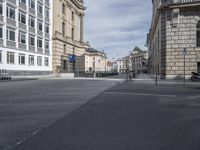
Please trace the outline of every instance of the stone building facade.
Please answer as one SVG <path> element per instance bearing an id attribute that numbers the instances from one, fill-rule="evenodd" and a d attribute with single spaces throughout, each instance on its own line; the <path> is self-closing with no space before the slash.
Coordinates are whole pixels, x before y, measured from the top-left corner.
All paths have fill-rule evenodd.
<path id="1" fill-rule="evenodd" d="M 151 26 L 150 31 L 147 37 L 147 43 L 149 51 L 149 69 L 152 74 L 158 73 L 160 76 L 160 78 L 176 78 L 183 77 L 184 71 L 184 62 L 183 49 L 186 48 L 188 52 L 185 59 L 186 63 L 186 77 L 190 77 L 192 71 L 196 72 L 200 71 L 200 0 L 152 0 L 153 8 L 152 22 Z"/>
<path id="2" fill-rule="evenodd" d="M 0 0 L 0 69 L 7 69 L 9 75 L 35 75 L 50 74 L 52 70 L 52 51 L 51 40 L 52 18 L 52 0 Z"/>
<path id="3" fill-rule="evenodd" d="M 74 70 L 79 71 L 84 71 L 85 55 L 84 57 L 86 47 L 88 47 L 88 46 L 84 41 L 83 36 L 84 38 L 84 25 L 83 27 L 84 21 L 84 13 L 85 9 L 83 0 L 53 0 L 53 54 L 53 72 L 55 73 L 59 72 L 64 73 L 70 73 L 74 71 Z M 76 59 L 75 64 L 71 63 L 69 59 L 70 55 L 76 55 Z"/>
<path id="4" fill-rule="evenodd" d="M 93 48 L 88 48 L 86 49 L 85 58 L 85 72 L 88 73 L 104 72 L 108 71 L 107 70 L 107 57 L 105 53 L 103 52 L 101 52 Z"/>
<path id="5" fill-rule="evenodd" d="M 126 73 L 128 71 L 129 67 L 129 56 L 128 56 L 121 58 L 117 59 L 117 72 L 120 73 Z"/>
<path id="6" fill-rule="evenodd" d="M 132 50 L 129 56 L 129 71 L 136 73 L 140 73 L 142 72 L 147 73 L 148 67 L 148 62 L 147 64 L 148 56 L 148 52 L 146 51 L 144 51 L 137 47 L 135 47 L 133 51 Z"/>

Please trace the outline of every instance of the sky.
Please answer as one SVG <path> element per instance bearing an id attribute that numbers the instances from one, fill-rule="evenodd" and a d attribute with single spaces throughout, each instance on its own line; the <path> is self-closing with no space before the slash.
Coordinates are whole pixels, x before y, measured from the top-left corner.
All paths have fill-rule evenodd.
<path id="1" fill-rule="evenodd" d="M 107 55 L 108 59 L 112 61 L 125 56 L 129 54 L 130 51 L 134 49 L 135 45 L 145 50 L 146 36 L 150 28 L 151 18 L 151 0 L 84 0 L 84 4 L 87 8 L 85 15 L 85 20 L 84 24 L 85 32 L 85 41 L 89 41 L 90 45 L 94 48 L 101 51 L 105 51 Z"/>

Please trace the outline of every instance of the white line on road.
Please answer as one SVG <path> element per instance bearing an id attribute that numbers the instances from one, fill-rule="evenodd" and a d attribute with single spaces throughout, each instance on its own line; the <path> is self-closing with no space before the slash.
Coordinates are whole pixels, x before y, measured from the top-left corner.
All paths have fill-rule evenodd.
<path id="1" fill-rule="evenodd" d="M 176 98 L 176 95 L 163 95 L 157 94 L 153 94 L 149 93 L 151 94 L 137 93 L 129 93 L 115 92 L 104 92 L 105 94 L 109 94 L 122 95 L 133 95 L 146 96 L 151 96 L 164 97 L 169 97 Z"/>

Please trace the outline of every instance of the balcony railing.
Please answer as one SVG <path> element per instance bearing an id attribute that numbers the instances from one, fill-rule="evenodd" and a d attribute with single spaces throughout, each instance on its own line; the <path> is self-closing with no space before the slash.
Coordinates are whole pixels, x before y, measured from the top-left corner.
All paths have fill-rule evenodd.
<path id="1" fill-rule="evenodd" d="M 187 3 L 196 2 L 200 2 L 200 0 L 171 0 L 171 4 L 180 4 Z"/>

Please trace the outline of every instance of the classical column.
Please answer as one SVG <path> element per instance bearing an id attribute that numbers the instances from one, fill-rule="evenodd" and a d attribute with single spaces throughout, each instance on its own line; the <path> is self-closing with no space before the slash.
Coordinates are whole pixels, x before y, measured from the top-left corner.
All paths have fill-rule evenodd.
<path id="1" fill-rule="evenodd" d="M 81 14 L 80 17 L 80 42 L 81 42 L 84 40 L 83 37 L 84 32 L 83 34 L 84 30 L 84 14 Z"/>

